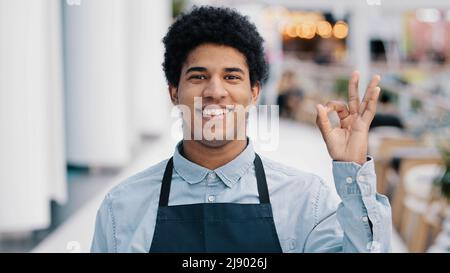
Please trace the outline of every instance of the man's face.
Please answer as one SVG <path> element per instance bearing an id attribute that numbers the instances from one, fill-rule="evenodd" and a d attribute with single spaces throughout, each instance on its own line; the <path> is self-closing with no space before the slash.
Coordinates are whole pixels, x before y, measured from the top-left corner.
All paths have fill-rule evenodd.
<path id="1" fill-rule="evenodd" d="M 184 106 L 188 112 L 183 111 L 184 138 L 194 139 L 210 147 L 219 147 L 234 139 L 245 139 L 246 120 L 248 107 L 256 103 L 260 90 L 260 85 L 251 86 L 248 66 L 244 55 L 232 47 L 210 44 L 203 44 L 191 51 L 182 67 L 178 88 L 170 87 L 171 98 L 174 104 Z"/>

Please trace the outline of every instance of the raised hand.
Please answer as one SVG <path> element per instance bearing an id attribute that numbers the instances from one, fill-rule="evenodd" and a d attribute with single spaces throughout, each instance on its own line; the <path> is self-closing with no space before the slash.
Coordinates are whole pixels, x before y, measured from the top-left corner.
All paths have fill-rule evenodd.
<path id="1" fill-rule="evenodd" d="M 358 92 L 359 72 L 355 71 L 352 74 L 348 89 L 349 99 L 348 103 L 341 101 L 330 101 L 324 106 L 319 103 L 316 107 L 318 113 L 316 122 L 321 132 L 331 158 L 338 161 L 346 161 L 355 162 L 362 165 L 366 160 L 368 149 L 368 135 L 369 127 L 373 119 L 376 112 L 377 103 L 380 92 L 378 85 L 380 81 L 380 75 L 374 75 L 365 93 L 363 101 L 360 103 Z M 334 111 L 338 113 L 341 126 L 333 128 L 327 114 Z"/>

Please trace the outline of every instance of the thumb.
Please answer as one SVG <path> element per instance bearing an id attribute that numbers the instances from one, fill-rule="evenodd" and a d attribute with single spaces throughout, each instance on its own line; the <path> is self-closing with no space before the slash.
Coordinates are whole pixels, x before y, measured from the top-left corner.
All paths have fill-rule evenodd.
<path id="1" fill-rule="evenodd" d="M 317 106 L 316 104 L 317 116 L 316 123 L 319 128 L 321 132 L 323 137 L 324 137 L 329 134 L 329 133 L 332 129 L 332 126 L 330 122 L 327 114 L 327 110 L 322 104 L 318 104 Z"/>

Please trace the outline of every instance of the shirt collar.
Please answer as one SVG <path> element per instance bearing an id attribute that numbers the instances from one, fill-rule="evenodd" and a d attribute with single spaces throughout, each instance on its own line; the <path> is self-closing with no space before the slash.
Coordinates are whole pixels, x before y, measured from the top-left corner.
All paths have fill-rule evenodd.
<path id="1" fill-rule="evenodd" d="M 188 160 L 179 152 L 182 145 L 182 140 L 177 145 L 173 157 L 174 167 L 175 171 L 187 182 L 191 184 L 199 183 L 204 180 L 206 175 L 214 172 L 224 182 L 226 186 L 231 187 L 239 181 L 253 163 L 255 156 L 255 154 L 252 143 L 248 138 L 248 143 L 246 147 L 236 158 L 224 165 L 214 170 L 210 170 Z"/>

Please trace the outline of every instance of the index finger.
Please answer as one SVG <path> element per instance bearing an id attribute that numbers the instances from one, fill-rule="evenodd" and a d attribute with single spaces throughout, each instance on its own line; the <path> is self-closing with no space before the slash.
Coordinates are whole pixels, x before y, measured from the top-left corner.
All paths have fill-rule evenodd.
<path id="1" fill-rule="evenodd" d="M 336 111 L 340 119 L 341 120 L 345 119 L 349 114 L 348 107 L 346 103 L 341 101 L 329 101 L 325 106 L 329 109 L 333 111 Z"/>

